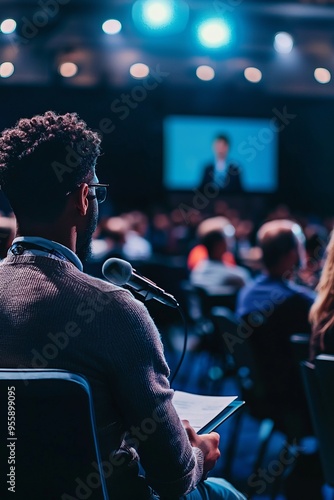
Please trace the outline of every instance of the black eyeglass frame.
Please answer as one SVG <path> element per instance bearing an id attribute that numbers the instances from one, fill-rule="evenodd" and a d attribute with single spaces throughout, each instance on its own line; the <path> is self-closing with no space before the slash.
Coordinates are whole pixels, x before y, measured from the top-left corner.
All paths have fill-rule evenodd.
<path id="1" fill-rule="evenodd" d="M 103 183 L 90 183 L 92 184 L 87 184 L 87 187 L 90 188 L 94 187 L 95 188 L 95 195 L 89 195 L 89 198 L 87 197 L 89 199 L 94 199 L 96 198 L 98 203 L 100 204 L 104 202 L 106 198 L 107 194 L 107 188 L 111 184 Z M 66 197 L 67 196 L 73 192 L 74 190 L 66 193 Z M 79 185 L 77 185 L 75 189 L 78 189 L 82 183 Z M 98 192 L 103 193 L 103 195 L 98 195 Z M 99 191 L 96 190 L 100 189 L 99 190 Z"/>
<path id="2" fill-rule="evenodd" d="M 93 199 L 96 198 L 98 203 L 100 204 L 104 202 L 106 200 L 107 194 L 107 187 L 109 187 L 109 184 L 105 183 L 93 183 L 87 185 L 89 189 L 90 188 L 92 187 L 97 188 L 96 190 L 95 188 L 95 196 L 94 196 L 89 199 Z M 103 196 L 102 197 L 97 194 L 99 192 L 102 193 L 103 193 Z M 98 191 L 97 190 L 99 188 L 101 189 Z"/>

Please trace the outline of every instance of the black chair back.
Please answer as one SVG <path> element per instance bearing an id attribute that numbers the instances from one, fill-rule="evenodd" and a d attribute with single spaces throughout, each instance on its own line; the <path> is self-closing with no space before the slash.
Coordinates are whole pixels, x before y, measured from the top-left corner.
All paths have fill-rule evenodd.
<path id="1" fill-rule="evenodd" d="M 75 498 L 88 498 L 92 500 L 108 500 L 105 482 L 101 468 L 101 462 L 97 440 L 91 392 L 87 381 L 84 377 L 61 370 L 15 369 L 0 369 L 0 438 L 2 444 L 0 448 L 0 468 L 2 476 L 0 483 L 0 498 L 11 498 L 10 493 L 14 490 L 8 490 L 12 485 L 16 494 L 12 496 L 17 500 L 69 500 Z"/>
<path id="2" fill-rule="evenodd" d="M 295 361 L 299 365 L 300 362 L 309 359 L 309 350 L 311 334 L 309 333 L 296 333 L 290 336 L 290 341 Z"/>
<path id="3" fill-rule="evenodd" d="M 324 475 L 326 483 L 334 488 L 334 405 L 333 401 L 334 379 L 334 356 L 329 356 L 321 355 L 316 358 L 314 364 L 306 361 L 301 362 L 301 368 L 304 385 L 315 433 L 319 443 L 319 451 Z"/>
<path id="4" fill-rule="evenodd" d="M 266 397 L 266 389 L 264 381 L 262 378 L 252 345 L 248 336 L 248 331 L 247 326 L 243 321 L 238 319 L 232 311 L 227 308 L 221 307 L 214 307 L 212 310 L 212 319 L 216 328 L 216 331 L 219 336 L 221 348 L 225 358 L 232 360 L 234 371 L 241 388 L 242 396 L 251 414 L 260 419 L 268 417 L 267 412 L 263 410 L 262 405 Z"/>

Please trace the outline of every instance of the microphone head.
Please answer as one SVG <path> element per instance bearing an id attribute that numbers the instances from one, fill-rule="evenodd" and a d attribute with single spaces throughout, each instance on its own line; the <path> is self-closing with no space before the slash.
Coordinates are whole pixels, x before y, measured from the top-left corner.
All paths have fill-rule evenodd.
<path id="1" fill-rule="evenodd" d="M 106 279 L 115 285 L 122 286 L 129 282 L 133 269 L 130 263 L 124 260 L 117 258 L 110 258 L 102 265 L 102 272 Z"/>

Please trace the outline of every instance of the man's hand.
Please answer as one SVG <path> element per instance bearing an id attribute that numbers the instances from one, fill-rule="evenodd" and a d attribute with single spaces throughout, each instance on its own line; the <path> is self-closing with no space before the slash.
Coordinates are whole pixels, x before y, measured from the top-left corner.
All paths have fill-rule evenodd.
<path id="1" fill-rule="evenodd" d="M 203 452 L 204 456 L 204 461 L 203 472 L 204 478 L 208 472 L 215 466 L 216 462 L 220 456 L 220 452 L 218 448 L 220 437 L 218 433 L 212 432 L 209 434 L 198 435 L 193 428 L 192 428 L 187 420 L 181 420 L 187 433 L 189 439 L 192 446 L 199 448 Z"/>

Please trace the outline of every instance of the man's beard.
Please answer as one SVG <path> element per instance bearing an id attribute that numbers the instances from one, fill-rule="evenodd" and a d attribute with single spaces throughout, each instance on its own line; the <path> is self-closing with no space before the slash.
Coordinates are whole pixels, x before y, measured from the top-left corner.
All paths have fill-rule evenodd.
<path id="1" fill-rule="evenodd" d="M 98 220 L 98 211 L 94 210 L 91 215 L 88 225 L 84 233 L 78 238 L 76 248 L 76 254 L 82 263 L 84 263 L 91 257 L 92 249 L 91 249 L 93 233 L 95 232 Z"/>

